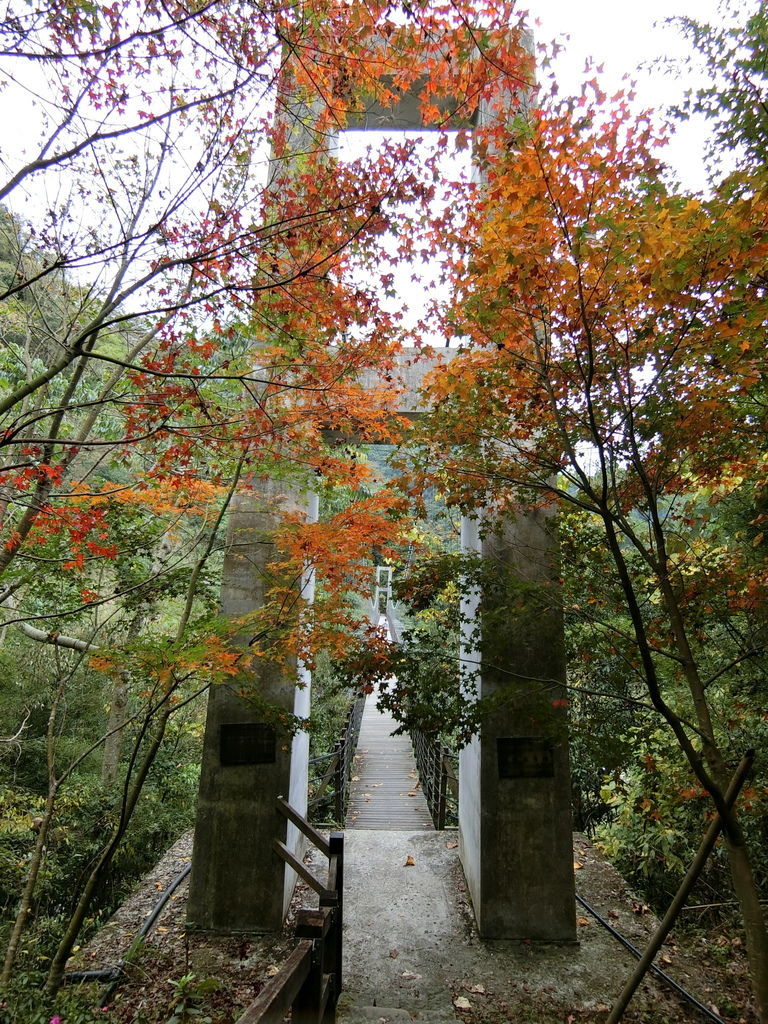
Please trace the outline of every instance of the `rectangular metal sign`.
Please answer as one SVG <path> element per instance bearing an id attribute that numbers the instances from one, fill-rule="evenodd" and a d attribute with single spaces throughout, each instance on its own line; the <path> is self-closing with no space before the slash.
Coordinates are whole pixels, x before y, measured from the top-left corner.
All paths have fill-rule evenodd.
<path id="1" fill-rule="evenodd" d="M 550 778 L 554 777 L 554 745 L 542 737 L 514 737 L 512 738 L 497 738 L 498 773 L 500 779 L 517 779 Z"/>
<path id="2" fill-rule="evenodd" d="M 266 764 L 276 762 L 276 735 L 273 727 L 265 723 L 234 723 L 220 725 L 220 762 L 222 766 Z"/>

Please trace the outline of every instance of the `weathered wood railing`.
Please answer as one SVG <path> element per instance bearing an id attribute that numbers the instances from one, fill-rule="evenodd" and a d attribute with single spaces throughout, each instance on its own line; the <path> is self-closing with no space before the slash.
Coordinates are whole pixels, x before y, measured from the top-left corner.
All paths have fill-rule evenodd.
<path id="1" fill-rule="evenodd" d="M 274 840 L 273 849 L 319 896 L 320 909 L 302 909 L 297 914 L 296 936 L 299 941 L 292 954 L 276 975 L 270 979 L 237 1024 L 281 1024 L 287 1011 L 291 1010 L 293 1024 L 334 1024 L 336 1003 L 342 988 L 342 954 L 344 839 L 343 833 L 332 833 L 327 840 L 283 799 L 279 797 L 276 808 L 319 850 L 328 858 L 328 879 L 325 885 L 279 840 Z"/>
<path id="2" fill-rule="evenodd" d="M 346 806 L 353 759 L 356 749 L 365 700 L 365 695 L 360 695 L 349 709 L 344 726 L 332 752 L 310 760 L 312 795 L 308 805 L 308 816 L 317 819 L 317 808 L 327 802 L 333 801 L 333 819 L 339 823 L 343 822 Z"/>
<path id="3" fill-rule="evenodd" d="M 411 735 L 420 781 L 435 828 L 441 830 L 445 828 L 448 821 L 456 818 L 458 798 L 458 786 L 457 757 L 443 744 L 419 730 L 412 730 Z"/>

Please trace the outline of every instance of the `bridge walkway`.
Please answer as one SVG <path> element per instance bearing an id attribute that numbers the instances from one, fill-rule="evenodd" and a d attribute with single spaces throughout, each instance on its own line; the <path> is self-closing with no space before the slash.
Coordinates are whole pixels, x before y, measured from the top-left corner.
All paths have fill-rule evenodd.
<path id="1" fill-rule="evenodd" d="M 378 708 L 376 692 L 368 695 L 363 713 L 357 751 L 355 755 L 346 822 L 346 829 L 397 830 L 421 831 L 434 829 L 431 816 L 419 782 L 411 740 L 408 735 L 392 736 L 398 724 L 389 713 Z"/>

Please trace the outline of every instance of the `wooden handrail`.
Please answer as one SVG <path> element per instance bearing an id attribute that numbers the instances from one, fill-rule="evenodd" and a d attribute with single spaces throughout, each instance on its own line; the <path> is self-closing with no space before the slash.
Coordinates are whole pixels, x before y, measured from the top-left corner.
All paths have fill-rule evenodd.
<path id="1" fill-rule="evenodd" d="M 299 942 L 279 972 L 267 982 L 237 1024 L 282 1024 L 287 1012 L 291 1009 L 293 1024 L 332 1024 L 336 1017 L 336 1001 L 339 995 L 339 973 L 337 959 L 337 940 L 341 934 L 338 909 L 323 906 L 312 910 L 299 910 L 296 921 L 296 934 Z"/>
<path id="2" fill-rule="evenodd" d="M 285 1014 L 292 1005 L 310 973 L 313 953 L 313 940 L 305 939 L 300 941 L 289 958 L 277 974 L 272 977 L 238 1020 L 238 1024 L 282 1024 Z"/>
<path id="3" fill-rule="evenodd" d="M 338 994 L 335 966 L 336 945 L 332 941 L 338 915 L 336 908 L 321 907 L 317 909 L 303 909 L 298 912 L 296 931 L 299 942 L 291 955 L 275 976 L 271 978 L 239 1019 L 237 1024 L 282 1024 L 285 1015 L 290 1008 L 294 1024 L 320 1024 L 325 1021 L 331 1024 L 335 1017 L 335 1005 Z"/>
<path id="4" fill-rule="evenodd" d="M 285 845 L 282 841 L 275 839 L 272 845 L 274 850 L 282 860 L 304 880 L 314 891 L 319 893 L 326 888 L 315 877 L 302 861 L 293 854 Z"/>
<path id="5" fill-rule="evenodd" d="M 256 1016 L 252 1005 L 238 1024 L 277 1024 L 283 1017 L 274 1015 L 291 1008 L 293 1024 L 331 1024 L 335 1019 L 335 1006 L 342 987 L 343 862 L 344 844 L 343 833 L 332 833 L 327 840 L 281 796 L 276 803 L 276 809 L 298 828 L 328 859 L 328 885 L 323 885 L 306 865 L 279 839 L 273 840 L 273 848 L 279 857 L 319 894 L 319 910 L 299 910 L 296 932 L 299 939 L 312 939 L 312 955 L 308 973 L 304 974 L 304 961 L 295 950 L 284 971 L 280 972 L 280 985 L 270 985 L 270 993 L 258 1004 L 260 1016 Z M 304 976 L 297 990 L 292 978 Z M 282 994 L 284 989 L 291 994 L 291 998 Z"/>
<path id="6" fill-rule="evenodd" d="M 302 832 L 307 839 L 323 853 L 325 857 L 330 857 L 330 848 L 328 843 L 322 835 L 297 811 L 282 797 L 277 797 L 277 809 Z"/>

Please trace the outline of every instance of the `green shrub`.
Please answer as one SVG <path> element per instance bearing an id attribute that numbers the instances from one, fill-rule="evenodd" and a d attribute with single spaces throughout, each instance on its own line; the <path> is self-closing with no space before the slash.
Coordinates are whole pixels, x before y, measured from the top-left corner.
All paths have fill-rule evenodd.
<path id="1" fill-rule="evenodd" d="M 599 826 L 596 833 L 597 844 L 629 882 L 657 909 L 664 909 L 674 894 L 710 823 L 713 811 L 710 798 L 691 778 L 690 771 L 677 748 L 670 742 L 668 730 L 658 729 L 646 734 L 639 730 L 631 732 L 633 763 L 619 775 L 606 780 L 601 797 L 615 812 L 612 820 Z M 759 884 L 765 885 L 768 866 L 766 811 L 768 807 L 765 788 L 757 785 L 752 780 L 742 792 L 742 822 L 753 854 L 754 868 Z M 725 849 L 719 840 L 689 902 L 724 903 L 733 899 Z"/>
<path id="2" fill-rule="evenodd" d="M 98 993 L 92 985 L 65 986 L 53 999 L 48 997 L 42 992 L 46 975 L 34 972 L 17 972 L 9 988 L 3 992 L 0 998 L 0 1024 L 109 1024 L 110 1012 L 97 1006 Z"/>

